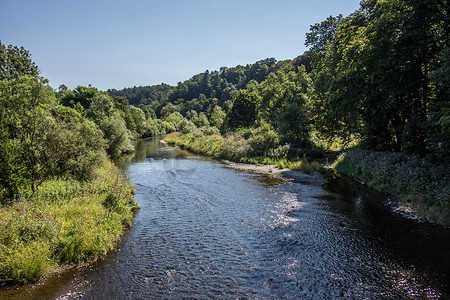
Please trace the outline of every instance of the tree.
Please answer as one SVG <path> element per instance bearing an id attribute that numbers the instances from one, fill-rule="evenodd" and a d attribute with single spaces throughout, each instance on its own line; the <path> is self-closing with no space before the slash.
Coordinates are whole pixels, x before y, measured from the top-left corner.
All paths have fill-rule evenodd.
<path id="1" fill-rule="evenodd" d="M 106 157 L 105 153 L 106 143 L 100 130 L 95 123 L 83 117 L 76 110 L 60 105 L 50 108 L 50 112 L 53 119 L 49 128 L 51 128 L 51 134 L 47 135 L 45 141 L 46 146 L 45 161 L 48 177 L 57 176 L 70 176 L 79 180 L 85 180 L 91 178 L 93 170 L 101 164 Z"/>
<path id="2" fill-rule="evenodd" d="M 327 47 L 331 45 L 334 41 L 336 37 L 336 32 L 342 21 L 343 17 L 341 14 L 336 17 L 330 16 L 324 21 L 310 26 L 310 32 L 306 33 L 306 38 L 305 45 L 310 47 L 308 51 L 308 56 L 312 63 L 315 68 L 319 68 L 323 62 Z"/>
<path id="3" fill-rule="evenodd" d="M 113 158 L 117 158 L 120 154 L 133 151 L 134 149 L 130 142 L 130 138 L 128 132 L 125 122 L 118 112 L 117 112 L 109 117 L 104 119 L 100 121 L 99 127 L 102 131 L 106 140 L 107 146 L 107 153 L 113 157 Z"/>
<path id="4" fill-rule="evenodd" d="M 184 117 L 178 112 L 174 112 L 165 118 L 165 121 L 172 125 L 175 130 L 173 131 L 177 131 L 181 129 L 181 124 L 183 121 Z"/>
<path id="5" fill-rule="evenodd" d="M 205 113 L 201 111 L 198 117 L 198 118 L 195 123 L 197 126 L 198 127 L 204 127 L 209 126 L 209 122 L 207 117 Z"/>
<path id="6" fill-rule="evenodd" d="M 52 89 L 48 86 L 43 84 L 40 78 L 28 76 L 23 76 L 7 81 L 0 81 L 0 194 L 1 202 L 24 189 L 30 189 L 34 192 L 44 180 L 57 176 L 68 176 L 78 179 L 89 179 L 93 169 L 105 158 L 103 135 L 94 123 L 85 119 L 73 109 L 56 104 L 56 99 Z"/>
<path id="7" fill-rule="evenodd" d="M 219 129 L 220 129 L 224 120 L 226 116 L 226 114 L 222 109 L 220 106 L 216 105 L 214 108 L 209 121 L 211 125 Z"/>
<path id="8" fill-rule="evenodd" d="M 250 144 L 251 148 L 255 155 L 262 155 L 266 156 L 268 150 L 275 147 L 279 142 L 279 137 L 270 124 L 264 122 L 262 125 L 251 131 L 251 135 L 248 140 L 249 144 Z"/>
<path id="9" fill-rule="evenodd" d="M 52 90 L 48 86 L 44 86 L 40 79 L 30 76 L 23 76 L 6 81 L 0 81 L 0 125 L 3 129 L 3 136 L 8 138 L 2 142 L 8 143 L 3 149 L 5 154 L 9 156 L 3 159 L 8 162 L 6 164 L 17 162 L 18 154 L 20 158 L 22 167 L 18 180 L 22 182 L 28 182 L 34 191 L 41 181 L 46 166 L 43 162 L 47 150 L 44 141 L 47 135 L 52 134 L 49 127 L 47 107 L 56 104 L 56 99 Z M 15 149 L 19 153 L 10 156 L 11 152 L 7 150 Z"/>
<path id="10" fill-rule="evenodd" d="M 16 79 L 20 76 L 28 75 L 36 77 L 39 75 L 39 70 L 35 63 L 31 60 L 31 56 L 28 50 L 24 49 L 23 47 L 19 47 L 11 45 L 7 47 L 0 42 L 0 80 L 9 80 Z"/>
<path id="11" fill-rule="evenodd" d="M 288 143 L 293 145 L 300 149 L 306 150 L 311 148 L 311 142 L 310 138 L 311 130 L 311 126 L 306 106 L 301 104 L 297 102 L 293 102 L 288 104 L 282 108 L 278 117 L 278 122 L 279 126 L 278 130 L 283 143 Z"/>
<path id="12" fill-rule="evenodd" d="M 234 129 L 242 127 L 248 127 L 254 124 L 256 120 L 257 116 L 257 109 L 259 101 L 259 95 L 255 92 L 251 92 L 247 90 L 241 90 L 235 98 L 233 102 L 233 105 L 229 114 L 227 117 L 229 121 L 228 122 L 231 129 Z"/>
<path id="13" fill-rule="evenodd" d="M 74 90 L 66 93 L 61 99 L 61 104 L 68 107 L 74 108 L 81 112 L 89 108 L 94 96 L 101 92 L 97 89 L 93 87 L 89 87 L 77 86 Z"/>

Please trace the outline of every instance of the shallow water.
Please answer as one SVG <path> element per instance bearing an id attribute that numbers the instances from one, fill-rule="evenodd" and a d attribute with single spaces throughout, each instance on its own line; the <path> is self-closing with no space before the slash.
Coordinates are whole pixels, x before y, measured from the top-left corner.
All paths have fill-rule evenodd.
<path id="1" fill-rule="evenodd" d="M 141 207 L 134 220 L 133 226 L 125 236 L 119 248 L 101 262 L 77 272 L 73 271 L 56 277 L 40 287 L 0 292 L 0 298 L 23 299 L 27 298 L 70 299 L 78 298 L 99 299 L 169 299 L 192 298 L 198 299 L 223 298 L 289 299 L 384 298 L 450 298 L 450 230 L 427 224 L 416 223 L 393 215 L 379 203 L 382 195 L 330 175 L 327 183 L 321 185 L 279 180 L 269 176 L 236 171 L 219 162 L 198 157 L 173 147 L 159 144 L 158 140 L 151 139 L 137 142 L 137 155 L 122 162 L 137 190 L 136 199 Z"/>

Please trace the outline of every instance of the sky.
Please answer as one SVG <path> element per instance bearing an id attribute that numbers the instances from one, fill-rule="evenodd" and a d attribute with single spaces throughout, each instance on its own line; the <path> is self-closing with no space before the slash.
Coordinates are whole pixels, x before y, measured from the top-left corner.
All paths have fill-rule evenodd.
<path id="1" fill-rule="evenodd" d="M 0 40 L 3 44 L 21 46 L 28 50 L 41 71 L 41 75 L 49 80 L 49 85 L 56 89 L 63 83 L 71 89 L 79 85 L 91 85 L 101 90 L 150 85 L 164 83 L 175 85 L 201 72 L 219 70 L 221 66 L 231 67 L 250 64 L 262 59 L 273 57 L 278 60 L 292 59 L 308 50 L 303 43 L 311 25 L 321 22 L 331 15 L 335 16 L 340 14 L 347 16 L 359 8 L 359 0 L 181 0 L 126 0 L 121 1 L 111 0 L 0 0 Z"/>

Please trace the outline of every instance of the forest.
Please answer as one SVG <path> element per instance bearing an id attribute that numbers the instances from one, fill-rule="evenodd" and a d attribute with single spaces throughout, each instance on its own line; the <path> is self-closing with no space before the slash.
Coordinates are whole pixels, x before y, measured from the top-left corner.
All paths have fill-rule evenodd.
<path id="1" fill-rule="evenodd" d="M 447 225 L 450 220 L 449 152 L 450 148 L 450 78 L 449 21 L 447 1 L 438 0 L 364 0 L 358 10 L 348 16 L 333 16 L 311 26 L 305 41 L 308 51 L 291 60 L 279 61 L 271 57 L 245 66 L 223 67 L 216 71 L 206 71 L 174 86 L 164 84 L 103 91 L 91 86 L 79 86 L 72 90 L 63 85 L 53 91 L 24 47 L 0 45 L 0 198 L 2 218 L 0 225 L 0 281 L 33 281 L 56 265 L 91 260 L 111 249 L 137 208 L 132 196 L 132 188 L 123 174 L 110 162 L 133 150 L 131 139 L 169 134 L 165 139 L 196 152 L 215 157 L 256 164 L 271 164 L 311 172 L 325 165 L 333 165 L 337 172 L 361 180 L 377 189 L 400 197 L 432 221 Z M 105 217 L 97 233 L 89 233 L 68 219 L 69 210 L 82 214 L 82 205 L 88 206 L 100 216 L 115 213 L 114 221 Z M 26 273 L 15 274 L 25 254 L 43 250 L 49 259 L 36 260 Z M 40 214 L 31 225 L 23 220 L 24 207 L 39 206 Z M 42 208 L 44 203 L 65 203 L 67 210 L 47 211 Z M 121 181 L 120 192 L 111 189 L 112 181 Z M 105 231 L 114 233 L 107 241 L 100 237 Z M 65 223 L 50 221 L 65 219 Z"/>

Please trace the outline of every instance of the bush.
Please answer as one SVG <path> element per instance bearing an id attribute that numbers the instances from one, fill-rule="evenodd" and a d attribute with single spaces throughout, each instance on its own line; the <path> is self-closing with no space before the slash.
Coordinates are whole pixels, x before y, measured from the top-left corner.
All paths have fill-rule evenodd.
<path id="1" fill-rule="evenodd" d="M 249 145 L 251 146 L 251 150 L 256 156 L 261 155 L 267 156 L 268 150 L 277 146 L 279 142 L 279 138 L 277 134 L 269 124 L 266 123 L 255 129 L 251 131 L 251 135 L 248 140 Z"/>

